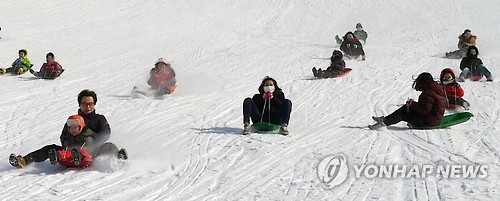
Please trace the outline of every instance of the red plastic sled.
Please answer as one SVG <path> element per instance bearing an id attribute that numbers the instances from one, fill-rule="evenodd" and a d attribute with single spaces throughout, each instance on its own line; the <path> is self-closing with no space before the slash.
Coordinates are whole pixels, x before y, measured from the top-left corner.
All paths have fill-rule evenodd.
<path id="1" fill-rule="evenodd" d="M 92 157 L 85 151 L 80 149 L 79 151 L 82 157 L 82 159 L 80 165 L 76 166 L 74 165 L 73 160 L 72 153 L 71 155 L 71 150 L 60 150 L 58 151 L 59 157 L 58 162 L 61 166 L 70 167 L 75 167 L 84 168 L 92 165 L 93 161 Z"/>
<path id="2" fill-rule="evenodd" d="M 345 68 L 342 72 L 342 73 L 332 76 L 332 78 L 341 77 L 347 74 L 353 70 L 350 68 Z"/>

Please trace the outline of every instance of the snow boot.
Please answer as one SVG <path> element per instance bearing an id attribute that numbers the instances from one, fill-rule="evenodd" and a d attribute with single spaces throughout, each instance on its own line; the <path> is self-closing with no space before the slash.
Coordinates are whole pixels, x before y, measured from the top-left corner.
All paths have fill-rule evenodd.
<path id="1" fill-rule="evenodd" d="M 50 162 L 52 165 L 56 165 L 58 163 L 60 156 L 59 158 L 58 152 L 54 149 L 50 149 L 49 151 L 48 149 L 48 154 Z"/>
<path id="2" fill-rule="evenodd" d="M 128 159 L 128 155 L 125 149 L 123 148 L 119 150 L 118 155 L 118 159 L 128 160 L 126 159 Z"/>
<path id="3" fill-rule="evenodd" d="M 318 70 L 314 67 L 312 69 L 313 75 L 314 77 L 318 77 L 317 74 L 318 74 Z"/>
<path id="4" fill-rule="evenodd" d="M 73 164 L 76 166 L 80 166 L 82 159 L 82 157 L 78 149 L 73 149 L 72 148 L 71 153 L 73 160 Z"/>
<path id="5" fill-rule="evenodd" d="M 32 69 L 29 70 L 29 71 L 32 75 L 37 76 L 38 76 L 38 73 L 36 72 Z"/>
<path id="6" fill-rule="evenodd" d="M 383 116 L 380 117 L 372 116 L 372 118 L 376 123 L 380 123 L 385 121 L 385 117 Z"/>
<path id="7" fill-rule="evenodd" d="M 250 123 L 246 122 L 245 121 L 243 131 L 243 135 L 247 135 L 251 133 L 250 132 L 251 128 Z"/>
<path id="8" fill-rule="evenodd" d="M 24 157 L 20 156 L 22 155 L 16 156 L 15 154 L 11 154 L 9 157 L 9 163 L 13 166 L 19 168 L 24 168 L 26 166 L 26 162 L 24 158 Z"/>
<path id="9" fill-rule="evenodd" d="M 386 127 L 386 124 L 382 122 L 378 123 L 377 123 L 373 125 L 369 125 L 368 128 L 372 130 L 376 130 Z"/>
<path id="10" fill-rule="evenodd" d="M 285 123 L 283 123 L 279 130 L 279 133 L 282 135 L 287 135 L 289 134 L 288 127 L 287 129 L 288 125 Z"/>
<path id="11" fill-rule="evenodd" d="M 459 76 L 458 80 L 456 81 L 461 82 L 465 82 L 465 76 L 461 73 Z"/>

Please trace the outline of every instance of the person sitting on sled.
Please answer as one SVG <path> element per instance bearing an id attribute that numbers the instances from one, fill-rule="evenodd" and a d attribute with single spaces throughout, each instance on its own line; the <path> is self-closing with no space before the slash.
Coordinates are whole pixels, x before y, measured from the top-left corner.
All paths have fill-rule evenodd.
<path id="1" fill-rule="evenodd" d="M 455 75 L 452 69 L 448 68 L 446 68 L 441 71 L 440 76 L 440 83 L 442 86 L 445 93 L 446 101 L 446 107 L 451 109 L 455 109 L 455 105 L 457 105 L 462 106 L 465 110 L 469 110 L 470 105 L 467 101 L 462 98 L 464 94 L 464 91 L 461 86 L 457 83 L 455 79 Z"/>
<path id="2" fill-rule="evenodd" d="M 19 75 L 24 73 L 30 69 L 33 66 L 27 56 L 28 52 L 26 49 L 22 49 L 18 51 L 19 57 L 12 63 L 11 67 L 7 68 L 4 68 L 0 69 L 0 74 L 10 73 Z"/>
<path id="3" fill-rule="evenodd" d="M 356 29 L 353 34 L 362 44 L 365 44 L 368 36 L 367 32 L 363 29 L 363 27 L 361 23 L 357 23 L 356 25 Z M 342 44 L 343 40 L 339 38 L 338 34 L 337 36 L 336 34 L 335 39 L 338 45 Z"/>
<path id="4" fill-rule="evenodd" d="M 467 29 L 458 37 L 459 39 L 458 46 L 458 50 L 453 51 L 445 54 L 446 57 L 452 57 L 461 58 L 465 57 L 466 54 L 469 47 L 471 46 L 475 46 L 476 44 L 476 42 L 477 36 L 471 34 L 471 30 Z"/>
<path id="5" fill-rule="evenodd" d="M 283 135 L 288 135 L 288 126 L 293 103 L 288 99 L 286 99 L 282 90 L 278 85 L 276 80 L 270 77 L 266 76 L 262 81 L 258 89 L 259 93 L 254 95 L 253 98 L 246 98 L 243 102 L 243 117 L 244 129 L 243 134 L 249 134 L 251 129 L 250 124 L 250 118 L 253 123 L 263 122 L 267 122 L 281 126 L 279 133 Z"/>
<path id="6" fill-rule="evenodd" d="M 343 60 L 343 56 L 342 52 L 338 50 L 334 50 L 332 53 L 330 66 L 325 70 L 320 69 L 322 68 L 316 69 L 314 66 L 312 70 L 314 76 L 320 78 L 329 78 L 334 77 L 339 74 L 343 72 L 345 68 L 345 61 Z"/>
<path id="7" fill-rule="evenodd" d="M 23 157 L 12 154 L 9 159 L 10 164 L 16 167 L 22 168 L 34 162 L 42 162 L 50 158 L 51 163 L 55 165 L 58 161 L 57 152 L 64 149 L 71 150 L 72 154 L 79 154 L 80 149 L 84 150 L 88 152 L 92 151 L 87 147 L 91 147 L 93 143 L 94 132 L 86 126 L 83 117 L 79 115 L 71 115 L 67 120 L 65 125 L 67 129 L 63 131 L 60 137 L 61 142 L 61 146 L 54 144 L 45 146 L 40 149 L 30 153 Z"/>
<path id="8" fill-rule="evenodd" d="M 389 115 L 388 116 L 372 117 L 377 123 L 373 125 L 369 125 L 368 127 L 373 130 L 379 129 L 391 125 L 399 123 L 400 121 L 404 121 L 413 126 L 435 126 L 440 124 L 444 114 L 445 108 L 446 107 L 444 93 L 440 85 L 436 82 L 434 80 L 431 74 L 424 72 L 419 75 L 412 85 L 414 89 L 422 92 L 418 98 L 418 102 L 410 99 L 401 107 Z"/>
<path id="9" fill-rule="evenodd" d="M 159 58 L 155 64 L 155 67 L 150 70 L 150 77 L 148 81 L 147 82 L 151 87 L 151 89 L 156 90 L 156 95 L 170 94 L 174 91 L 176 87 L 176 83 L 175 72 L 167 60 L 163 58 Z"/>
<path id="10" fill-rule="evenodd" d="M 53 52 L 49 52 L 46 56 L 46 63 L 45 63 L 40 67 L 40 71 L 36 72 L 32 69 L 29 70 L 32 75 L 45 79 L 54 79 L 58 77 L 64 70 L 62 66 L 57 62 L 55 60 Z"/>
<path id="11" fill-rule="evenodd" d="M 493 81 L 491 73 L 483 64 L 482 60 L 478 58 L 479 52 L 476 46 L 470 46 L 467 50 L 467 56 L 462 59 L 460 64 L 460 68 L 462 71 L 459 77 L 458 82 L 464 82 L 466 78 L 477 77 L 481 78 L 483 76 L 487 77 L 487 81 Z"/>
<path id="12" fill-rule="evenodd" d="M 365 53 L 363 49 L 362 45 L 358 39 L 356 38 L 352 32 L 347 32 L 343 38 L 344 40 L 340 46 L 340 50 L 344 52 L 345 55 L 349 58 L 356 57 L 360 57 L 361 55 L 361 60 L 365 60 Z"/>

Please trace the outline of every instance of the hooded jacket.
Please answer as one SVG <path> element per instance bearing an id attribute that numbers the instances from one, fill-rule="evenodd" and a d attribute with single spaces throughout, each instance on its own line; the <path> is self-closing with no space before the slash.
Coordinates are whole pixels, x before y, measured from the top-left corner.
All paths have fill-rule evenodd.
<path id="1" fill-rule="evenodd" d="M 12 67 L 15 69 L 22 69 L 24 73 L 25 72 L 31 68 L 33 66 L 27 56 L 28 55 L 28 51 L 26 49 L 22 49 L 26 54 L 25 53 L 24 57 L 19 57 L 12 63 Z"/>
<path id="2" fill-rule="evenodd" d="M 327 70 L 332 72 L 335 73 L 341 73 L 345 68 L 345 61 L 341 58 L 343 58 L 343 55 L 341 51 L 335 50 L 334 53 L 330 59 L 331 59 L 331 63 Z"/>
<path id="3" fill-rule="evenodd" d="M 441 70 L 440 79 L 440 83 L 442 86 L 444 90 L 446 98 L 459 98 L 463 97 L 464 93 L 464 91 L 461 87 L 456 81 L 456 78 L 454 73 L 452 69 L 448 68 Z M 450 73 L 453 79 L 451 82 L 447 83 L 446 82 L 444 79 L 443 81 L 445 74 Z"/>
<path id="4" fill-rule="evenodd" d="M 175 85 L 176 84 L 175 71 L 171 68 L 170 64 L 167 64 L 166 68 L 161 69 L 156 66 L 150 70 L 150 77 L 147 83 L 155 90 L 161 87 L 167 87 L 167 88 Z"/>
<path id="5" fill-rule="evenodd" d="M 424 89 L 420 95 L 417 102 L 413 102 L 410 106 L 410 110 L 414 111 L 423 116 L 425 122 L 432 126 L 440 124 L 443 117 L 446 105 L 445 100 L 444 93 L 440 85 L 436 82 L 432 82 L 428 89 Z"/>
<path id="6" fill-rule="evenodd" d="M 344 35 L 342 44 L 341 44 L 340 48 L 343 52 L 349 56 L 356 56 L 365 55 L 362 45 L 360 42 L 352 32 L 349 32 Z M 353 34 L 354 38 L 352 39 L 347 39 L 347 35 L 350 35 L 348 34 Z"/>
<path id="7" fill-rule="evenodd" d="M 466 57 L 463 58 L 460 63 L 460 69 L 463 71 L 464 68 L 469 68 L 473 75 L 480 73 L 477 69 L 479 66 L 483 64 L 482 60 L 478 58 L 479 52 L 476 46 L 470 46 L 467 51 Z M 475 56 L 474 54 L 473 56 L 470 52 L 470 50 L 474 49 L 476 52 Z"/>
<path id="8" fill-rule="evenodd" d="M 468 40 L 463 33 L 458 37 L 459 38 L 458 47 L 459 49 L 466 48 L 469 46 L 474 46 L 476 45 L 476 41 L 477 37 L 473 35 L 472 34 Z"/>

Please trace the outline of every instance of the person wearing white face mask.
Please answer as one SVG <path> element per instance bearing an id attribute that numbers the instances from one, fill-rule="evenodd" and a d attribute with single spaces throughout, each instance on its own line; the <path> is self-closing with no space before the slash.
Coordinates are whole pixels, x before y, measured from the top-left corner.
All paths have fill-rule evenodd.
<path id="1" fill-rule="evenodd" d="M 262 81 L 258 89 L 259 93 L 254 95 L 253 98 L 246 98 L 243 103 L 243 115 L 244 129 L 243 134 L 250 134 L 250 119 L 253 123 L 264 122 L 268 122 L 274 124 L 281 125 L 279 133 L 283 135 L 288 135 L 288 126 L 292 105 L 291 101 L 288 99 L 286 99 L 284 94 L 277 84 L 276 80 L 270 77 L 265 77 Z"/>

